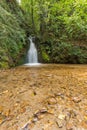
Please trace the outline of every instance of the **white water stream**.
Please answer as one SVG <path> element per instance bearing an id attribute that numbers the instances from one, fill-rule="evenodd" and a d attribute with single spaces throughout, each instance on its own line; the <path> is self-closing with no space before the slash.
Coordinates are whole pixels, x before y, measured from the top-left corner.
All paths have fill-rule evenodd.
<path id="1" fill-rule="evenodd" d="M 21 4 L 21 0 L 17 0 L 18 4 L 20 5 Z"/>
<path id="2" fill-rule="evenodd" d="M 33 38 L 31 37 L 29 37 L 30 45 L 30 47 L 27 54 L 28 63 L 25 65 L 38 65 L 39 64 L 38 61 L 38 57 L 37 50 L 33 41 Z"/>
<path id="3" fill-rule="evenodd" d="M 38 63 L 38 61 L 37 50 L 34 43 L 31 36 L 30 38 L 29 36 L 30 43 L 30 47 L 28 51 L 28 63 Z"/>

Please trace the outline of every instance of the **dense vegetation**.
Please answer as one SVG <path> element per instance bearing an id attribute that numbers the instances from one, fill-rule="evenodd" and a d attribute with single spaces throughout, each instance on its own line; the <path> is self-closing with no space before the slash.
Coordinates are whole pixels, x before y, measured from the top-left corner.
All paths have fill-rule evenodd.
<path id="1" fill-rule="evenodd" d="M 22 55 L 21 52 L 24 53 L 26 52 L 22 51 L 22 50 L 27 47 L 25 45 L 27 44 L 26 39 L 29 34 L 34 35 L 36 38 L 36 42 L 39 54 L 39 58 L 41 62 L 66 63 L 87 63 L 87 14 L 86 16 L 87 8 L 87 0 L 58 0 L 60 1 L 54 0 L 22 0 L 21 6 L 19 6 L 15 0 L 1 0 L 0 3 L 0 67 L 4 67 L 16 65 L 18 61 Z"/>
<path id="2" fill-rule="evenodd" d="M 25 23 L 24 16 L 22 11 L 15 1 L 10 2 L 9 0 L 8 1 L 4 0 L 1 0 L 0 3 L 0 67 L 5 67 L 3 68 L 7 67 L 6 68 L 10 66 L 15 66 L 18 62 L 20 55 L 21 57 L 21 52 L 23 48 L 26 43 L 25 40 L 26 40 L 26 36 L 27 30 L 25 28 L 27 23 Z"/>
<path id="3" fill-rule="evenodd" d="M 22 0 L 22 6 L 25 10 L 27 15 L 27 17 L 31 18 L 30 23 L 31 28 L 33 28 L 33 33 L 40 39 L 39 43 L 39 47 L 40 57 L 42 54 L 42 61 L 47 62 L 66 63 L 87 63 L 87 18 L 86 14 L 87 8 L 87 1 L 85 0 L 61 0 L 58 1 L 56 0 L 32 0 L 30 2 L 27 0 Z"/>

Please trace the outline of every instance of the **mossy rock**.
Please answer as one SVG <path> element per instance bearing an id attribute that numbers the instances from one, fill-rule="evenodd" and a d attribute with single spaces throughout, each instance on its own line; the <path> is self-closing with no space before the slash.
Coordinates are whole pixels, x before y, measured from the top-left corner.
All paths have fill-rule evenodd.
<path id="1" fill-rule="evenodd" d="M 5 61 L 1 62 L 0 63 L 0 68 L 9 68 L 8 62 L 3 62 Z"/>

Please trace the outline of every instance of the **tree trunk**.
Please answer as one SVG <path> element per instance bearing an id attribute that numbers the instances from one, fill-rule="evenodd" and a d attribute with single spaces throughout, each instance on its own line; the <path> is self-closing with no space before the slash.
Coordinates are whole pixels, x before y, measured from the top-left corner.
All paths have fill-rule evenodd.
<path id="1" fill-rule="evenodd" d="M 35 29 L 34 16 L 34 2 L 35 1 L 31 0 L 31 13 L 32 25 L 33 32 L 35 33 Z"/>

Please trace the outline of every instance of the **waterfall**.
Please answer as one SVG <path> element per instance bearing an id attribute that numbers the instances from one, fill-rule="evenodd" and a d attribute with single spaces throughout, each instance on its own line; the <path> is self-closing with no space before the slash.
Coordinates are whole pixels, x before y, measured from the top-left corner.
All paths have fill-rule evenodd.
<path id="1" fill-rule="evenodd" d="M 33 41 L 33 38 L 31 37 L 29 37 L 30 45 L 30 49 L 29 47 L 27 58 L 28 56 L 28 63 L 34 63 L 32 64 L 37 63 L 38 63 L 38 61 L 37 50 Z"/>
<path id="2" fill-rule="evenodd" d="M 21 4 L 21 0 L 15 0 L 19 3 L 17 4 Z"/>

